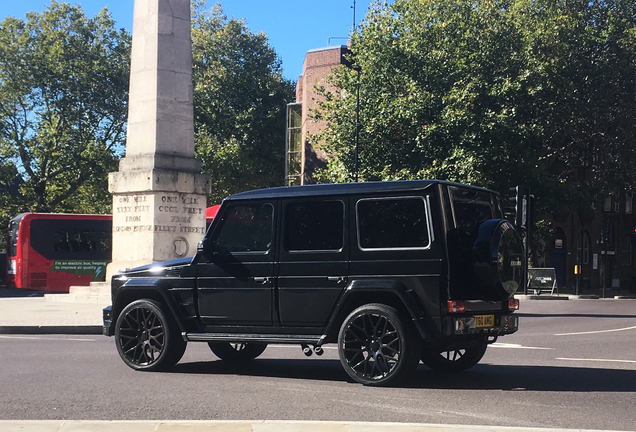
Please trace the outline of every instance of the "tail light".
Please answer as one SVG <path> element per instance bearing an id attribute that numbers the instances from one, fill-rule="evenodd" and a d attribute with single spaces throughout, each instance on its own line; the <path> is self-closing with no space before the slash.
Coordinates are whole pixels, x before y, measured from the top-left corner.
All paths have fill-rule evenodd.
<path id="1" fill-rule="evenodd" d="M 465 312 L 465 302 L 461 300 L 450 300 L 447 302 L 448 306 L 448 312 L 451 313 L 461 313 Z"/>
<path id="2" fill-rule="evenodd" d="M 508 310 L 512 311 L 517 310 L 519 310 L 519 300 L 517 299 L 509 299 L 508 302 Z"/>

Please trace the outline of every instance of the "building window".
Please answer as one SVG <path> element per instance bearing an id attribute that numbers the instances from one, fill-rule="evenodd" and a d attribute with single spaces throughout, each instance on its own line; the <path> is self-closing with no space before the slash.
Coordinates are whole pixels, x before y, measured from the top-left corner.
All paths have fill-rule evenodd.
<path id="1" fill-rule="evenodd" d="M 625 214 L 632 214 L 633 208 L 633 192 L 626 192 L 625 205 Z"/>
<path id="2" fill-rule="evenodd" d="M 580 232 L 579 240 L 581 243 L 579 246 L 581 257 L 581 264 L 586 266 L 590 264 L 590 238 L 588 233 L 584 231 Z"/>
<path id="3" fill-rule="evenodd" d="M 632 264 L 632 253 L 633 247 L 631 242 L 631 238 L 628 236 L 622 240 L 623 244 L 622 259 L 622 265 L 627 266 L 631 266 Z"/>
<path id="4" fill-rule="evenodd" d="M 616 213 L 620 212 L 620 195 L 616 196 L 617 195 L 609 195 L 604 201 L 603 206 L 603 210 L 606 212 L 616 212 Z"/>
<path id="5" fill-rule="evenodd" d="M 293 103 L 287 105 L 287 123 L 286 146 L 286 156 L 285 175 L 287 186 L 301 185 L 302 145 L 302 103 Z"/>
<path id="6" fill-rule="evenodd" d="M 613 222 L 606 221 L 603 228 L 601 232 L 601 244 L 610 249 L 611 250 L 617 250 L 615 247 L 615 226 Z"/>

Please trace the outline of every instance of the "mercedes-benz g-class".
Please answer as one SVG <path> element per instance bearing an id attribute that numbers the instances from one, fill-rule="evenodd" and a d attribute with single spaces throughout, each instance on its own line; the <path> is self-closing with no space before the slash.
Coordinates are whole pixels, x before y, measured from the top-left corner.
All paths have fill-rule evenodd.
<path id="1" fill-rule="evenodd" d="M 301 344 L 306 354 L 321 354 L 323 344 L 337 343 L 340 361 L 351 379 L 367 385 L 388 385 L 412 373 L 420 360 L 434 370 L 457 371 L 475 366 L 496 337 L 518 331 L 518 317 L 512 313 L 520 303 L 513 297 L 525 270 L 522 240 L 510 223 L 504 220 L 496 192 L 448 182 L 425 180 L 301 186 L 264 189 L 237 194 L 226 198 L 193 257 L 123 270 L 112 278 L 112 305 L 104 310 L 104 335 L 115 336 L 116 347 L 124 363 L 136 370 L 162 370 L 174 366 L 184 354 L 187 342 L 207 342 L 214 354 L 225 361 L 243 361 L 257 358 L 269 343 Z"/>

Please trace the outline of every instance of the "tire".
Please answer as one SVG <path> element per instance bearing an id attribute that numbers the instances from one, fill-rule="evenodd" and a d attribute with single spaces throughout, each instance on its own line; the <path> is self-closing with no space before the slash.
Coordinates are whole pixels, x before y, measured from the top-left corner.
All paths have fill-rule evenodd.
<path id="1" fill-rule="evenodd" d="M 473 246 L 473 269 L 484 291 L 497 298 L 506 299 L 512 297 L 521 285 L 524 268 L 523 263 L 523 242 L 520 236 L 508 221 L 493 219 L 483 222 L 478 229 L 478 237 Z"/>
<path id="2" fill-rule="evenodd" d="M 338 350 L 341 363 L 349 376 L 354 380 L 365 385 L 379 386 L 396 384 L 412 373 L 418 364 L 421 351 L 421 339 L 411 327 L 409 321 L 401 318 L 396 309 L 383 304 L 367 304 L 356 309 L 345 319 L 340 329 L 338 339 Z"/>
<path id="3" fill-rule="evenodd" d="M 123 361 L 132 369 L 146 371 L 155 371 L 166 370 L 177 364 L 183 355 L 187 344 L 180 335 L 179 329 L 173 318 L 165 312 L 164 306 L 157 301 L 146 299 L 141 299 L 128 304 L 121 312 L 116 322 L 115 333 L 115 338 L 117 350 Z"/>
<path id="4" fill-rule="evenodd" d="M 471 347 L 440 352 L 427 350 L 423 350 L 421 359 L 424 364 L 434 371 L 443 372 L 458 372 L 466 370 L 476 365 L 482 358 L 487 348 L 487 342 L 479 342 L 478 344 Z"/>
<path id="5" fill-rule="evenodd" d="M 248 361 L 256 358 L 262 354 L 267 347 L 267 343 L 231 343 L 223 342 L 219 343 L 215 342 L 209 342 L 208 344 L 213 353 L 222 360 L 226 361 L 239 362 Z"/>

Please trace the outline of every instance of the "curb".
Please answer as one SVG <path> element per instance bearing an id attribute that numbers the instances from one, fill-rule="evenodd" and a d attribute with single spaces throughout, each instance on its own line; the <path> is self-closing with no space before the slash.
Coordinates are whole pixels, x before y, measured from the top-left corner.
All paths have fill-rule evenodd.
<path id="1" fill-rule="evenodd" d="M 515 298 L 522 300 L 570 300 L 570 296 L 566 295 L 554 296 L 556 295 L 515 295 Z"/>
<path id="2" fill-rule="evenodd" d="M 228 421 L 106 421 L 60 420 L 44 420 L 40 421 L 22 420 L 0 420 L 0 429 L 10 431 L 37 430 L 41 432 L 101 432 L 109 430 L 115 430 L 121 432 L 171 432 L 178 431 L 201 432 L 300 432 L 372 432 L 376 431 L 407 432 L 487 432 L 593 432 L 589 429 L 565 429 L 559 428 L 525 427 L 437 424 L 413 423 L 383 423 L 336 421 L 278 421 L 272 420 Z M 606 430 L 602 432 L 613 432 Z"/>
<path id="3" fill-rule="evenodd" d="M 605 298 L 601 298 L 600 295 L 594 294 L 587 294 L 575 295 L 571 294 L 551 295 L 530 295 L 516 294 L 514 297 L 521 300 L 600 300 L 636 300 L 636 295 L 620 295 L 610 296 Z"/>
<path id="4" fill-rule="evenodd" d="M 79 335 L 102 335 L 103 330 L 103 326 L 88 325 L 68 326 L 70 325 L 60 326 L 53 325 L 51 326 L 36 326 L 20 325 L 18 326 L 0 326 L 0 334 L 56 334 Z"/>

